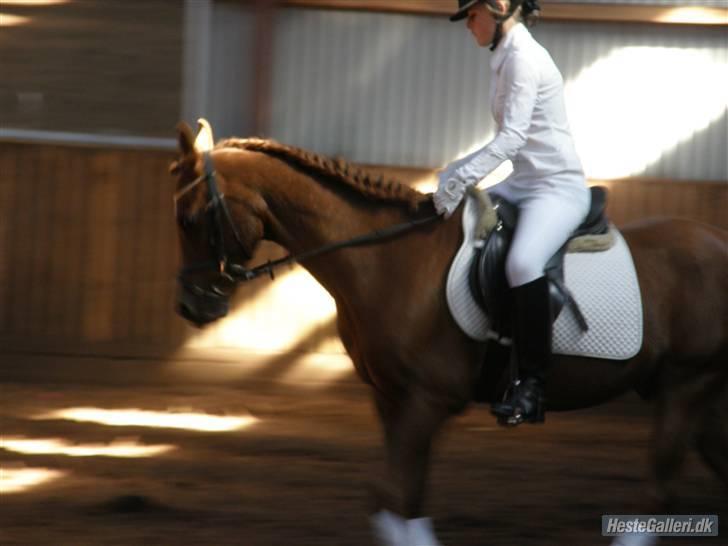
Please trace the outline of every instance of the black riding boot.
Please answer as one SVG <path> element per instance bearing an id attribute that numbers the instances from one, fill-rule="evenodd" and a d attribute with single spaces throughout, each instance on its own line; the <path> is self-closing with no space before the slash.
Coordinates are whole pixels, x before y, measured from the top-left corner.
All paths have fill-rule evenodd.
<path id="1" fill-rule="evenodd" d="M 523 422 L 535 423 L 544 421 L 544 378 L 551 359 L 552 322 L 548 281 L 545 276 L 526 284 L 513 288 L 515 311 L 513 319 L 513 347 L 518 367 L 519 380 L 512 384 L 501 402 L 492 404 L 492 413 L 497 416 L 501 424 L 517 425 Z"/>

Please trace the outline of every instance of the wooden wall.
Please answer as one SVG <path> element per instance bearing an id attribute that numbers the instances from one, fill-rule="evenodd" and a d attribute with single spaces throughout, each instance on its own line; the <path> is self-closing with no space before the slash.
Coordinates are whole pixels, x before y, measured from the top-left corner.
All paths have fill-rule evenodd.
<path id="1" fill-rule="evenodd" d="M 0 257 L 0 336 L 20 341 L 34 340 L 73 348 L 96 343 L 161 344 L 183 338 L 183 325 L 171 319 L 176 256 L 176 243 L 171 211 L 171 180 L 166 171 L 174 153 L 154 151 L 110 150 L 80 147 L 0 143 Z"/>
<path id="2" fill-rule="evenodd" d="M 177 245 L 172 213 L 172 181 L 167 172 L 174 151 L 142 151 L 71 146 L 0 142 L 0 352 L 12 350 L 119 353 L 128 354 L 168 353 L 181 345 L 194 331 L 173 313 L 177 259 Z M 618 226 L 649 215 L 667 215 L 687 217 L 728 228 L 728 183 L 626 180 L 607 182 L 611 190 L 609 213 Z M 260 288 L 266 290 L 252 308 L 256 314 L 246 327 L 275 325 L 288 315 L 305 334 L 292 345 L 298 351 L 320 350 L 322 340 L 335 335 L 332 317 L 317 317 L 318 323 L 303 324 L 316 302 L 306 301 L 299 313 L 290 307 L 290 300 L 274 291 L 286 283 L 282 278 L 274 284 L 264 280 L 241 296 L 241 301 L 254 299 Z M 413 169 L 386 169 L 388 173 L 411 182 L 433 179 L 431 171 Z M 273 258 L 280 249 L 266 247 L 265 252 Z M 248 341 L 258 334 L 248 332 Z M 329 345 L 330 352 L 341 350 Z"/>
<path id="3" fill-rule="evenodd" d="M 614 223 L 620 226 L 651 216 L 666 216 L 690 219 L 728 229 L 728 215 L 725 210 L 728 205 L 728 182 L 704 182 L 669 181 L 649 179 L 623 179 L 625 180 L 591 181 L 591 183 L 606 186 L 609 190 L 608 214 Z"/>
<path id="4" fill-rule="evenodd" d="M 666 216 L 686 218 L 714 225 L 728 230 L 728 182 L 658 180 L 647 178 L 629 178 L 621 180 L 590 180 L 589 184 L 606 186 L 609 191 L 608 215 L 618 227 L 649 216 Z M 411 182 L 424 191 L 432 191 L 437 183 L 433 171 L 423 169 L 382 167 L 375 169 L 387 176 Z"/>
<path id="5" fill-rule="evenodd" d="M 69 0 L 61 3 L 16 4 L 0 2 L 2 14 L 21 18 L 22 24 L 0 26 L 0 117 L 3 127 L 28 129 L 143 136 L 166 136 L 179 118 L 182 86 L 182 0 L 107 1 Z"/>

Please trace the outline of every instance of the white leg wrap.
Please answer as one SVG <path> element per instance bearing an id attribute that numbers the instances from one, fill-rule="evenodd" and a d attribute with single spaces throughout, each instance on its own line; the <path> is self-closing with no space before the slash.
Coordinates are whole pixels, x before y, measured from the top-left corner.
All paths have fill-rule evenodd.
<path id="1" fill-rule="evenodd" d="M 626 534 L 618 537 L 611 543 L 611 546 L 653 546 L 658 545 L 659 537 L 645 534 Z"/>
<path id="2" fill-rule="evenodd" d="M 380 546 L 442 546 L 435 536 L 432 523 L 430 518 L 421 518 L 406 520 L 395 514 L 386 510 L 381 510 L 370 518 L 376 542 Z"/>
<path id="3" fill-rule="evenodd" d="M 419 518 L 415 519 L 411 519 L 407 521 L 408 538 L 409 540 L 408 546 L 442 546 L 435 536 L 432 523 L 430 518 Z"/>
<path id="4" fill-rule="evenodd" d="M 386 510 L 381 510 L 370 518 L 373 532 L 376 543 L 380 546 L 409 546 L 408 539 L 408 526 L 406 521 L 399 516 Z"/>

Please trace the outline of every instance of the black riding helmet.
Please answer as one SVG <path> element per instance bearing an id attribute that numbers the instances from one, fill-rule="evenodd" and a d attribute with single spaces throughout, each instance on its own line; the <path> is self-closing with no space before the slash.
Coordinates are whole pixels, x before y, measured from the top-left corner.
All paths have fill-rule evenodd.
<path id="1" fill-rule="evenodd" d="M 522 12 L 525 18 L 526 17 L 535 12 L 540 11 L 540 6 L 537 0 L 511 0 L 509 12 L 505 18 L 507 18 L 512 15 L 519 6 L 522 6 Z M 473 6 L 479 3 L 486 3 L 488 0 L 458 0 L 458 9 L 456 13 L 452 15 L 449 19 L 454 22 L 464 19 L 467 15 L 467 11 Z"/>
<path id="2" fill-rule="evenodd" d="M 455 22 L 464 19 L 467 15 L 467 11 L 473 6 L 480 2 L 484 2 L 486 0 L 458 0 L 458 11 L 450 17 L 450 21 Z"/>
<path id="3" fill-rule="evenodd" d="M 511 17 L 520 6 L 521 8 L 522 17 L 526 20 L 541 10 L 538 0 L 511 0 L 509 8 L 506 14 L 497 18 L 497 24 L 495 36 L 490 48 L 492 52 L 496 48 L 502 37 L 502 23 Z M 461 20 L 465 18 L 469 9 L 479 3 L 488 3 L 488 0 L 458 0 L 458 11 L 449 18 L 452 23 Z"/>

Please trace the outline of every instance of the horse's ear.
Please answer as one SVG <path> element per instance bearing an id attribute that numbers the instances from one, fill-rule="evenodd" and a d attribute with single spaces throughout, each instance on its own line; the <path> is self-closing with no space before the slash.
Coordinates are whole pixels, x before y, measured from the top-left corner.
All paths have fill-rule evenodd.
<path id="1" fill-rule="evenodd" d="M 213 132 L 210 123 L 205 119 L 201 117 L 198 121 L 199 131 L 194 144 L 195 150 L 201 153 L 211 151 L 214 146 Z"/>
<path id="2" fill-rule="evenodd" d="M 194 146 L 194 136 L 192 130 L 188 124 L 182 121 L 177 124 L 176 128 L 178 135 L 178 143 L 180 154 L 180 159 L 172 163 L 169 168 L 169 172 L 174 175 L 179 174 L 186 164 L 192 163 L 196 158 L 196 154 Z"/>
<path id="3" fill-rule="evenodd" d="M 194 138 L 192 130 L 186 122 L 183 121 L 178 123 L 176 128 L 178 133 L 178 140 L 179 148 L 182 158 L 188 157 L 193 154 L 195 149 L 194 144 Z"/>

